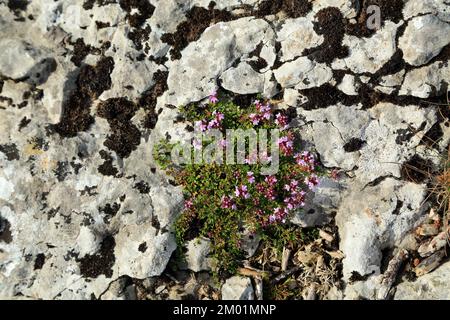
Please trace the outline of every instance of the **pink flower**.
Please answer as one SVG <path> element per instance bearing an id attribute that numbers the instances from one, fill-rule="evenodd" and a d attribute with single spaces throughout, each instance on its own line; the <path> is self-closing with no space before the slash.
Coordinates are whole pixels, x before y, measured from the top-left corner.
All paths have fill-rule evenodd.
<path id="1" fill-rule="evenodd" d="M 250 114 L 249 117 L 250 121 L 254 124 L 252 125 L 258 125 L 260 123 L 260 119 L 259 115 L 255 114 Z"/>
<path id="2" fill-rule="evenodd" d="M 215 118 L 219 123 L 223 120 L 224 120 L 224 116 L 225 117 L 223 113 L 215 111 L 214 110 L 213 115 Z"/>
<path id="3" fill-rule="evenodd" d="M 291 156 L 294 150 L 293 148 L 294 146 L 293 141 L 293 137 L 290 135 L 278 139 L 278 144 L 280 148 L 282 153 L 286 156 Z"/>
<path id="4" fill-rule="evenodd" d="M 277 218 L 275 214 L 273 214 L 269 216 L 269 223 L 271 224 L 275 223 Z"/>
<path id="5" fill-rule="evenodd" d="M 225 209 L 231 209 L 236 210 L 236 205 L 231 197 L 223 196 L 221 200 L 221 207 Z"/>
<path id="6" fill-rule="evenodd" d="M 203 120 L 198 120 L 200 121 L 196 121 L 195 124 L 196 129 L 199 130 L 203 132 L 205 132 L 207 128 L 207 126 Z"/>
<path id="7" fill-rule="evenodd" d="M 250 198 L 250 194 L 248 192 L 248 187 L 245 185 L 238 186 L 236 186 L 235 193 L 236 197 L 240 197 L 245 199 L 249 199 Z"/>
<path id="8" fill-rule="evenodd" d="M 274 176 L 269 176 L 265 178 L 265 182 L 269 184 L 269 186 L 274 186 L 278 181 L 276 177 Z"/>
<path id="9" fill-rule="evenodd" d="M 193 206 L 193 202 L 190 198 L 189 200 L 186 200 L 184 204 L 185 209 L 189 209 L 188 210 L 192 208 Z"/>
<path id="10" fill-rule="evenodd" d="M 313 172 L 315 168 L 315 159 L 313 155 L 309 152 L 305 151 L 300 154 L 296 154 L 294 157 L 298 165 L 301 166 L 304 171 L 309 172 Z"/>
<path id="11" fill-rule="evenodd" d="M 217 97 L 217 91 L 213 91 L 209 97 L 209 99 L 210 103 L 215 104 L 219 101 Z"/>
<path id="12" fill-rule="evenodd" d="M 218 119 L 214 119 L 210 121 L 207 127 L 209 129 L 215 129 L 220 128 L 220 123 L 216 120 Z"/>
<path id="13" fill-rule="evenodd" d="M 305 183 L 308 187 L 310 190 L 314 190 L 315 187 L 319 185 L 319 180 L 317 176 L 316 175 L 312 175 L 306 178 L 305 179 Z"/>
<path id="14" fill-rule="evenodd" d="M 247 172 L 248 183 L 249 182 L 251 184 L 255 183 L 255 179 L 254 174 L 253 172 Z"/>
<path id="15" fill-rule="evenodd" d="M 275 122 L 277 125 L 283 129 L 287 129 L 286 128 L 288 125 L 288 120 L 287 116 L 284 115 L 280 113 L 278 114 L 277 114 Z"/>

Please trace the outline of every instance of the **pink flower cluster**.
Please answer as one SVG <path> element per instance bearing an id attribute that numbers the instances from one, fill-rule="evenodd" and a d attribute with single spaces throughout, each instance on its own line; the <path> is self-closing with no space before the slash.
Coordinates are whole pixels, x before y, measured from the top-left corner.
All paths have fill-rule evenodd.
<path id="1" fill-rule="evenodd" d="M 278 139 L 278 144 L 283 155 L 287 156 L 291 156 L 293 154 L 294 150 L 294 138 L 292 134 L 289 134 L 285 136 Z"/>
<path id="2" fill-rule="evenodd" d="M 289 194 L 284 200 L 284 202 L 288 210 L 294 210 L 304 206 L 305 204 L 305 199 L 306 193 L 302 190 L 300 189 L 300 185 L 298 181 L 296 180 L 291 180 L 290 183 L 285 185 L 283 189 L 290 193 Z"/>
<path id="3" fill-rule="evenodd" d="M 217 91 L 214 91 L 210 94 L 209 99 L 210 103 L 215 104 L 220 100 L 217 97 Z"/>
<path id="4" fill-rule="evenodd" d="M 303 170 L 307 172 L 313 172 L 315 169 L 316 162 L 314 157 L 310 152 L 306 151 L 304 151 L 304 152 L 296 154 L 294 157 L 296 162 L 302 169 Z"/>
<path id="5" fill-rule="evenodd" d="M 288 126 L 288 117 L 280 113 L 279 112 L 276 116 L 275 123 L 283 130 L 287 128 Z"/>
<path id="6" fill-rule="evenodd" d="M 248 187 L 245 185 L 239 185 L 241 186 L 236 186 L 235 192 L 235 196 L 239 198 L 249 199 L 250 197 L 250 195 L 248 191 Z"/>
<path id="7" fill-rule="evenodd" d="M 205 120 L 200 120 L 195 122 L 195 125 L 196 129 L 201 131 L 202 132 L 213 129 L 220 129 L 222 124 L 222 122 L 224 119 L 224 114 L 220 112 L 214 111 L 212 115 L 213 119 L 209 121 Z"/>
<path id="8" fill-rule="evenodd" d="M 249 118 L 253 125 L 259 125 L 262 121 L 266 120 L 270 120 L 272 117 L 272 111 L 271 107 L 269 103 L 264 104 L 262 103 L 258 100 L 257 99 L 254 103 L 257 111 L 257 113 L 253 113 L 249 115 Z"/>
<path id="9" fill-rule="evenodd" d="M 236 210 L 237 208 L 234 199 L 231 197 L 223 196 L 221 200 L 221 207 L 225 209 L 231 209 Z"/>
<path id="10" fill-rule="evenodd" d="M 320 185 L 319 184 L 319 180 L 318 177 L 314 174 L 313 174 L 310 176 L 305 178 L 305 184 L 307 185 L 310 190 L 314 190 L 316 186 Z"/>

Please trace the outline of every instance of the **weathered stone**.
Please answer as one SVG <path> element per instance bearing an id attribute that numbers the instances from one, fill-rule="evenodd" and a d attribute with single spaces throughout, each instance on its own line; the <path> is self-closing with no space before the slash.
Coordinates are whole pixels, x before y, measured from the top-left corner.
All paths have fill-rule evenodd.
<path id="1" fill-rule="evenodd" d="M 450 43 L 450 24 L 442 21 L 436 15 L 425 15 L 414 18 L 410 21 L 409 21 L 404 33 L 399 40 L 399 47 L 403 52 L 403 57 L 405 61 L 414 66 L 419 66 L 427 63 L 441 51 L 443 47 L 444 47 Z"/>
<path id="2" fill-rule="evenodd" d="M 250 278 L 246 277 L 239 276 L 235 276 L 226 280 L 222 287 L 222 300 L 254 300 L 254 291 L 251 282 Z"/>

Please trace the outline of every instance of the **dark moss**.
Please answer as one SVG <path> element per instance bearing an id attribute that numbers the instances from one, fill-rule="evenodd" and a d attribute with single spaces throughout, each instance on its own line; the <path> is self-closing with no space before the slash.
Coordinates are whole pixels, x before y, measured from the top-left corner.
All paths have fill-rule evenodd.
<path id="1" fill-rule="evenodd" d="M 4 153 L 6 156 L 8 161 L 19 160 L 20 158 L 19 152 L 16 145 L 13 143 L 9 143 L 11 144 L 6 144 L 0 145 L 0 152 Z"/>
<path id="2" fill-rule="evenodd" d="M 144 24 L 147 19 L 151 17 L 155 9 L 155 7 L 147 0 L 119 0 L 119 5 L 120 3 L 121 8 L 127 12 L 127 18 L 131 26 L 135 28 L 139 28 Z M 135 13 L 132 13 L 133 9 L 137 9 Z"/>
<path id="3" fill-rule="evenodd" d="M 170 52 L 172 60 L 181 59 L 181 51 L 188 46 L 188 44 L 199 39 L 204 30 L 211 25 L 223 21 L 229 21 L 233 19 L 231 13 L 224 10 L 220 10 L 214 9 L 215 4 L 211 4 L 208 9 L 195 6 L 186 13 L 186 20 L 178 25 L 176 31 L 173 33 L 166 33 L 161 38 L 162 41 L 172 46 L 172 48 Z"/>
<path id="4" fill-rule="evenodd" d="M 102 158 L 103 160 L 104 158 L 104 163 L 98 167 L 98 171 L 102 174 L 106 176 L 113 176 L 117 175 L 118 171 L 113 165 L 113 159 L 109 153 L 102 149 L 99 153 Z"/>
<path id="5" fill-rule="evenodd" d="M 400 22 L 403 18 L 404 0 L 365 0 L 361 1 L 355 1 L 353 5 L 360 4 L 360 6 L 355 8 L 358 10 L 356 19 L 358 23 L 354 24 L 347 23 L 346 28 L 347 34 L 359 37 L 368 37 L 374 34 L 377 30 L 368 28 L 367 22 L 372 12 L 368 11 L 368 8 L 373 5 L 379 7 L 381 12 L 381 17 L 382 27 L 387 20 L 392 21 L 396 23 Z"/>
<path id="6" fill-rule="evenodd" d="M 56 169 L 53 171 L 57 178 L 59 182 L 60 182 L 64 181 L 66 177 L 70 174 L 70 167 L 68 162 L 66 161 L 59 161 L 58 160 Z"/>
<path id="7" fill-rule="evenodd" d="M 147 244 L 148 243 L 144 242 L 140 244 L 138 248 L 139 251 L 143 253 L 145 253 L 148 247 L 147 248 Z"/>
<path id="8" fill-rule="evenodd" d="M 98 50 L 91 46 L 85 44 L 82 38 L 78 38 L 73 45 L 74 48 L 71 60 L 76 66 L 80 67 L 82 62 L 88 54 L 93 53 L 99 54 Z"/>
<path id="9" fill-rule="evenodd" d="M 22 11 L 26 11 L 28 6 L 29 2 L 28 0 L 8 0 L 7 5 L 10 10 L 17 16 L 19 16 Z"/>
<path id="10" fill-rule="evenodd" d="M 109 223 L 111 219 L 115 216 L 120 209 L 121 205 L 115 202 L 112 205 L 110 204 L 109 203 L 104 206 L 99 208 L 99 212 L 103 213 L 104 214 L 104 218 L 103 219 L 105 223 Z"/>
<path id="11" fill-rule="evenodd" d="M 90 115 L 90 109 L 93 99 L 95 99 L 105 91 L 111 87 L 111 80 L 110 75 L 114 67 L 114 60 L 110 57 L 103 57 L 96 66 L 85 65 L 81 68 L 76 81 L 76 88 L 71 94 L 63 106 L 63 110 L 60 122 L 54 126 L 54 130 L 63 137 L 74 137 L 78 132 L 87 131 L 94 122 L 94 118 Z"/>
<path id="12" fill-rule="evenodd" d="M 28 125 L 31 121 L 31 119 L 28 119 L 26 116 L 22 118 L 18 126 L 18 130 L 19 132 Z"/>
<path id="13" fill-rule="evenodd" d="M 13 239 L 12 237 L 11 226 L 10 222 L 0 216 L 0 242 L 4 242 L 7 244 L 11 243 Z"/>
<path id="14" fill-rule="evenodd" d="M 150 187 L 147 183 L 143 181 L 139 181 L 139 182 L 135 184 L 133 188 L 137 189 L 142 194 L 148 194 L 150 191 Z"/>
<path id="15" fill-rule="evenodd" d="M 153 79 L 155 83 L 153 87 L 143 93 L 139 101 L 139 105 L 146 110 L 146 115 L 144 119 L 143 125 L 145 128 L 152 129 L 154 128 L 157 122 L 158 118 L 158 114 L 155 109 L 157 102 L 157 98 L 161 96 L 168 88 L 167 82 L 168 72 L 166 71 L 158 70 L 153 74 Z"/>
<path id="16" fill-rule="evenodd" d="M 366 142 L 358 138 L 352 138 L 352 139 L 343 146 L 345 147 L 343 147 L 346 152 L 350 153 L 358 151 L 366 144 Z"/>
<path id="17" fill-rule="evenodd" d="M 314 24 L 314 29 L 318 35 L 323 35 L 324 39 L 323 43 L 317 47 L 308 49 L 303 52 L 303 55 L 307 55 L 312 59 L 320 63 L 330 63 L 337 58 L 341 59 L 347 57 L 349 53 L 349 48 L 341 45 L 345 34 L 345 20 L 340 10 L 334 7 L 328 7 L 321 10 L 314 16 L 317 20 Z"/>
<path id="18" fill-rule="evenodd" d="M 89 254 L 80 259 L 76 259 L 79 262 L 80 272 L 81 275 L 86 278 L 96 278 L 101 275 L 105 275 L 106 278 L 111 278 L 113 274 L 112 268 L 115 262 L 114 250 L 115 246 L 115 238 L 111 235 L 107 235 L 103 240 L 101 244 L 100 250 L 96 253 L 92 255 Z"/>
<path id="19" fill-rule="evenodd" d="M 138 108 L 136 104 L 124 98 L 112 98 L 101 103 L 98 107 L 97 114 L 101 117 L 107 119 L 113 134 L 108 135 L 104 143 L 105 146 L 114 151 L 121 157 L 124 158 L 128 157 L 137 147 L 140 143 L 141 134 L 137 127 L 130 121 Z"/>
<path id="20" fill-rule="evenodd" d="M 45 263 L 46 258 L 44 254 L 43 253 L 39 253 L 36 257 L 34 263 L 34 270 L 37 270 L 42 269 L 42 268 Z"/>

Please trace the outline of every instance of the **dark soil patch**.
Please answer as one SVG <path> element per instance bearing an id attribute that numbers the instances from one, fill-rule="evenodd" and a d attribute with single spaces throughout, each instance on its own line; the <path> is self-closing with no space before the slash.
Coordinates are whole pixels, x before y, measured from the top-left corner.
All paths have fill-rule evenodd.
<path id="1" fill-rule="evenodd" d="M 223 21 L 229 21 L 233 19 L 231 13 L 225 10 L 220 10 L 214 9 L 215 3 L 211 1 L 209 8 L 207 9 L 195 6 L 186 13 L 187 20 L 178 25 L 176 32 L 164 34 L 161 38 L 162 41 L 172 46 L 172 48 L 170 52 L 172 60 L 176 60 L 181 58 L 181 51 L 188 46 L 189 43 L 198 40 L 205 29 L 211 25 Z"/>
<path id="2" fill-rule="evenodd" d="M 31 119 L 29 119 L 25 116 L 26 117 L 22 118 L 18 126 L 18 130 L 19 132 L 28 125 L 31 121 Z"/>
<path id="3" fill-rule="evenodd" d="M 99 153 L 102 159 L 105 160 L 103 164 L 98 167 L 98 171 L 102 174 L 106 176 L 113 176 L 117 175 L 118 171 L 113 165 L 113 159 L 109 153 L 102 149 Z"/>
<path id="4" fill-rule="evenodd" d="M 331 84 L 327 83 L 319 87 L 303 90 L 302 89 L 301 94 L 307 97 L 308 101 L 301 107 L 306 110 L 312 110 L 316 109 L 325 108 L 332 105 L 335 105 L 339 102 L 345 105 L 349 106 L 357 104 L 361 99 L 357 96 L 348 96 Z"/>
<path id="5" fill-rule="evenodd" d="M 151 27 L 149 26 L 144 27 L 146 28 L 136 28 L 128 33 L 128 38 L 132 41 L 135 46 L 137 50 L 142 50 L 143 46 L 143 43 L 149 39 L 149 36 L 151 32 Z"/>
<path id="6" fill-rule="evenodd" d="M 351 140 L 344 145 L 344 147 L 343 147 L 346 152 L 350 153 L 358 151 L 366 144 L 366 141 L 364 141 L 358 138 L 352 138 Z"/>
<path id="7" fill-rule="evenodd" d="M 266 68 L 268 65 L 266 61 L 262 58 L 261 59 L 260 54 L 264 44 L 261 42 L 255 49 L 255 50 L 250 53 L 249 56 L 251 58 L 255 57 L 257 59 L 255 60 L 248 61 L 248 63 L 254 70 L 258 72 L 262 69 Z"/>
<path id="8" fill-rule="evenodd" d="M 9 144 L 6 144 L 0 145 L 0 152 L 4 153 L 6 156 L 8 161 L 17 160 L 21 159 L 20 158 L 19 152 L 16 145 L 13 143 Z"/>
<path id="9" fill-rule="evenodd" d="M 103 57 L 96 66 L 84 65 L 81 69 L 76 81 L 76 88 L 71 94 L 63 106 L 62 116 L 60 122 L 54 126 L 55 131 L 63 137 L 72 137 L 76 136 L 78 132 L 87 131 L 94 121 L 94 117 L 90 113 L 90 109 L 93 99 L 97 99 L 103 92 L 111 87 L 111 80 L 110 75 L 114 67 L 114 60 L 110 57 Z"/>
<path id="10" fill-rule="evenodd" d="M 29 2 L 28 0 L 8 0 L 7 5 L 10 10 L 17 16 L 19 16 L 21 11 L 26 11 L 28 6 Z"/>
<path id="11" fill-rule="evenodd" d="M 143 181 L 139 181 L 139 182 L 135 184 L 133 188 L 137 189 L 142 194 L 148 194 L 150 191 L 150 187 L 147 183 Z"/>
<path id="12" fill-rule="evenodd" d="M 106 216 L 103 219 L 105 223 L 109 223 L 111 219 L 115 216 L 120 209 L 121 205 L 115 202 L 112 205 L 108 203 L 104 207 L 100 207 L 98 211 L 102 213 Z"/>
<path id="13" fill-rule="evenodd" d="M 44 254 L 42 253 L 41 253 L 36 256 L 34 264 L 34 270 L 38 270 L 42 269 L 42 268 L 45 263 L 46 258 Z"/>
<path id="14" fill-rule="evenodd" d="M 4 219 L 1 216 L 0 219 L 0 242 L 4 242 L 7 244 L 11 243 L 13 238 L 12 239 L 11 225 L 8 220 Z"/>
<path id="15" fill-rule="evenodd" d="M 346 28 L 346 32 L 347 34 L 359 37 L 368 37 L 374 34 L 377 30 L 373 29 L 369 29 L 367 24 L 368 20 L 373 13 L 373 12 L 368 11 L 368 8 L 373 5 L 378 6 L 381 10 L 381 22 L 383 27 L 385 21 L 389 20 L 397 23 L 404 18 L 402 13 L 404 6 L 404 0 L 363 0 L 361 1 L 355 1 L 355 7 L 357 3 L 361 4 L 356 18 L 357 22 L 356 24 L 347 23 Z"/>
<path id="16" fill-rule="evenodd" d="M 401 171 L 401 175 L 402 179 L 408 181 L 420 184 L 426 182 L 428 178 L 432 172 L 432 163 L 429 161 L 422 158 L 418 155 L 414 155 L 411 159 L 402 164 Z"/>
<path id="17" fill-rule="evenodd" d="M 71 60 L 76 66 L 80 67 L 82 62 L 88 54 L 92 53 L 95 54 L 99 54 L 99 50 L 89 45 L 85 44 L 82 38 L 78 38 L 73 44 L 74 48 L 73 50 L 73 54 Z"/>
<path id="18" fill-rule="evenodd" d="M 82 258 L 77 260 L 79 262 L 80 272 L 81 275 L 86 278 L 96 278 L 103 274 L 108 278 L 112 277 L 113 272 L 112 268 L 115 262 L 114 250 L 115 246 L 115 240 L 112 235 L 108 235 L 102 241 L 100 249 L 96 254 L 92 255 L 87 255 Z"/>
<path id="19" fill-rule="evenodd" d="M 69 162 L 65 161 L 59 161 L 58 160 L 56 169 L 54 170 L 53 171 L 56 176 L 58 181 L 60 182 L 64 181 L 66 177 L 70 174 L 70 169 Z"/>
<path id="20" fill-rule="evenodd" d="M 127 16 L 126 17 L 132 27 L 137 28 L 141 27 L 147 19 L 151 17 L 155 9 L 155 7 L 147 0 L 119 0 L 119 5 L 120 3 L 121 8 L 127 12 Z M 137 13 L 131 13 L 133 9 L 137 9 Z"/>
<path id="21" fill-rule="evenodd" d="M 97 113 L 100 117 L 107 119 L 112 131 L 112 134 L 107 136 L 104 145 L 117 153 L 120 157 L 125 158 L 129 156 L 137 147 L 140 143 L 141 134 L 137 127 L 130 121 L 134 115 L 138 108 L 136 104 L 124 98 L 112 98 L 103 102 L 98 106 Z"/>
<path id="22" fill-rule="evenodd" d="M 95 3 L 99 6 L 104 6 L 104 5 L 117 3 L 117 0 L 86 0 L 83 5 L 83 7 L 85 10 L 89 10 L 92 9 Z"/>
<path id="23" fill-rule="evenodd" d="M 158 117 L 158 112 L 155 110 L 157 102 L 157 98 L 163 94 L 168 88 L 167 82 L 168 72 L 166 71 L 158 70 L 153 74 L 153 79 L 155 82 L 154 86 L 150 89 L 143 93 L 139 101 L 139 106 L 143 108 L 147 111 L 143 124 L 144 128 L 153 129 L 157 123 Z"/>
<path id="24" fill-rule="evenodd" d="M 307 0 L 265 0 L 259 4 L 258 8 L 251 14 L 259 18 L 262 18 L 269 15 L 274 15 L 282 11 L 290 18 L 296 18 L 305 16 L 311 11 L 312 7 L 312 3 Z"/>
<path id="25" fill-rule="evenodd" d="M 329 7 L 319 11 L 315 16 L 317 20 L 314 24 L 314 29 L 316 33 L 324 36 L 324 42 L 320 45 L 318 47 L 307 49 L 303 52 L 303 55 L 307 55 L 312 59 L 320 63 L 331 63 L 336 57 L 341 59 L 347 57 L 349 53 L 348 47 L 342 46 L 342 42 L 345 32 L 345 20 L 340 10 L 333 7 Z"/>
<path id="26" fill-rule="evenodd" d="M 140 244 L 138 248 L 139 251 L 143 253 L 145 253 L 147 249 L 148 249 L 147 244 L 148 243 L 144 242 Z"/>

